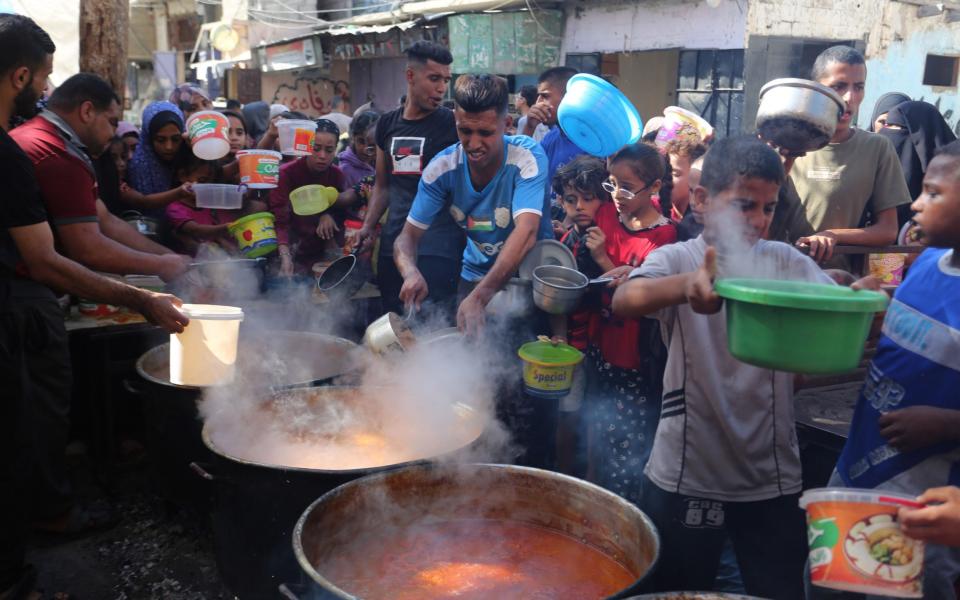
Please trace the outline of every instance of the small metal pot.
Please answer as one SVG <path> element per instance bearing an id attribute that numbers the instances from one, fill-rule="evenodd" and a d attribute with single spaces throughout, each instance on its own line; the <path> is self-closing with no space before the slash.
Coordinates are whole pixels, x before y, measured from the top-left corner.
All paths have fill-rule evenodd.
<path id="1" fill-rule="evenodd" d="M 533 298 L 537 307 L 550 314 L 559 315 L 569 314 L 578 307 L 589 283 L 587 276 L 573 269 L 561 266 L 549 265 L 543 265 L 533 269 Z"/>
<path id="2" fill-rule="evenodd" d="M 531 291 L 533 281 L 516 278 L 512 278 L 507 283 L 504 288 L 496 293 L 486 307 L 487 313 L 495 316 L 516 318 L 529 316 L 533 311 L 534 306 Z"/>
<path id="3" fill-rule="evenodd" d="M 760 89 L 760 103 L 756 119 L 756 129 L 761 138 L 795 154 L 800 154 L 820 149 L 827 145 L 836 131 L 838 120 L 846 108 L 844 100 L 830 88 L 813 81 L 791 78 L 771 80 Z"/>
<path id="4" fill-rule="evenodd" d="M 402 352 L 410 347 L 415 339 L 406 321 L 394 312 L 388 312 L 377 319 L 367 327 L 363 339 L 363 344 L 376 354 L 386 354 L 392 352 Z"/>
<path id="5" fill-rule="evenodd" d="M 145 236 L 152 238 L 157 238 L 159 231 L 159 221 L 155 218 L 144 216 L 139 211 L 131 210 L 123 212 L 122 217 L 126 222 L 130 224 L 140 233 Z"/>
<path id="6" fill-rule="evenodd" d="M 318 290 L 330 296 L 334 296 L 339 299 L 349 299 L 362 287 L 368 278 L 369 272 L 365 267 L 365 263 L 358 258 L 357 253 L 360 248 L 356 248 L 349 254 L 339 258 L 329 265 L 317 279 Z"/>

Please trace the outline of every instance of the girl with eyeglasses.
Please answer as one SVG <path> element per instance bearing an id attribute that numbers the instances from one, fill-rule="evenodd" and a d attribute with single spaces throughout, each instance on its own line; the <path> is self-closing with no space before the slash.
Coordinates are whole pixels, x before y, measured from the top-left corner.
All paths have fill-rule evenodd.
<path id="1" fill-rule="evenodd" d="M 596 214 L 596 225 L 587 229 L 587 247 L 603 251 L 592 253 L 598 265 L 616 280 L 604 292 L 593 326 L 587 364 L 588 380 L 586 395 L 588 434 L 588 478 L 633 502 L 639 502 L 642 473 L 651 449 L 658 420 L 666 354 L 656 322 L 648 319 L 625 319 L 612 314 L 611 306 L 613 289 L 656 248 L 677 241 L 676 226 L 662 215 L 652 197 L 659 192 L 666 173 L 665 159 L 652 147 L 638 143 L 623 148 L 608 159 L 607 168 L 610 177 L 601 185 L 614 201 L 601 204 Z"/>

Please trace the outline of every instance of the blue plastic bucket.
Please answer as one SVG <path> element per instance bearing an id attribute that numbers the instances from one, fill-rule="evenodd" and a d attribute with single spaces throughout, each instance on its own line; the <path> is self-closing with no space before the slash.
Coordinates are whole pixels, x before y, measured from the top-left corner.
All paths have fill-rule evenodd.
<path id="1" fill-rule="evenodd" d="M 638 141 L 641 137 L 643 126 L 639 113 L 629 100 L 613 85 L 599 77 L 588 74 L 577 74 L 568 81 L 565 95 L 558 109 L 558 120 L 566 135 L 582 150 L 599 158 L 609 156 L 624 146 Z"/>

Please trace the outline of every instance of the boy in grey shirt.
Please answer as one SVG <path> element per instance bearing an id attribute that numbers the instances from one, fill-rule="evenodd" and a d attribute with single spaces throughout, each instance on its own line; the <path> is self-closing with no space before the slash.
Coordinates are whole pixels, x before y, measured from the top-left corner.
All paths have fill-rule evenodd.
<path id="1" fill-rule="evenodd" d="M 713 584 L 725 535 L 732 539 L 747 592 L 758 597 L 803 598 L 802 574 L 806 552 L 804 516 L 798 507 L 801 477 L 792 401 L 792 374 L 752 366 L 736 360 L 727 349 L 726 321 L 721 298 L 713 290 L 715 277 L 748 276 L 833 283 L 810 258 L 784 243 L 764 241 L 785 175 L 778 153 L 752 137 L 722 139 L 712 147 L 705 158 L 700 186 L 693 190 L 692 201 L 705 211 L 705 232 L 696 239 L 656 249 L 616 292 L 613 305 L 615 313 L 630 317 L 650 316 L 659 319 L 668 349 L 661 417 L 642 487 L 641 508 L 654 520 L 662 536 L 661 565 L 651 582 L 652 590 L 709 589 Z"/>

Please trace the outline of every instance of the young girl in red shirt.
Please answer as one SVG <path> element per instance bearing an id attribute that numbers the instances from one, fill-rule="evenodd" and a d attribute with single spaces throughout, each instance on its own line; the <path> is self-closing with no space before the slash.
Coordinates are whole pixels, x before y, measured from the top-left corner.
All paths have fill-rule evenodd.
<path id="1" fill-rule="evenodd" d="M 588 384 L 587 393 L 589 432 L 588 478 L 634 502 L 639 501 L 641 476 L 651 448 L 659 417 L 663 372 L 666 354 L 656 321 L 645 319 L 624 319 L 613 314 L 610 308 L 613 289 L 608 287 L 604 293 L 588 355 Z M 588 245 L 602 245 L 606 253 L 594 253 L 598 264 L 609 275 L 624 278 L 656 248 L 677 241 L 676 226 L 660 213 L 650 197 L 659 192 L 666 171 L 663 157 L 653 148 L 641 143 L 624 147 L 608 159 L 607 169 L 610 175 L 603 186 L 611 195 L 614 202 L 602 204 L 596 214 L 596 225 L 588 230 Z"/>

